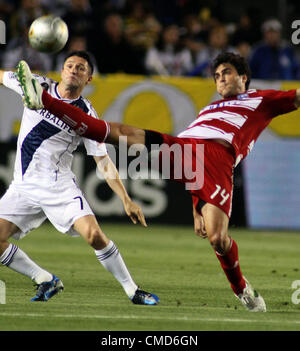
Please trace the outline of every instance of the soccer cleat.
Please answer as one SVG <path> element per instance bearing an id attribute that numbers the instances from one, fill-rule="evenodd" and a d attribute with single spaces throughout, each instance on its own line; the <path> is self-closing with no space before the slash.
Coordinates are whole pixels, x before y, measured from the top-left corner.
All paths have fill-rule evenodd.
<path id="1" fill-rule="evenodd" d="M 50 281 L 44 282 L 40 284 L 37 285 L 37 292 L 35 296 L 30 300 L 32 301 L 47 301 L 53 296 L 59 292 L 64 289 L 63 283 L 62 282 L 59 278 L 54 275 L 53 274 L 53 279 Z"/>
<path id="2" fill-rule="evenodd" d="M 43 88 L 39 83 L 33 76 L 27 63 L 22 60 L 17 66 L 17 78 L 19 82 L 24 95 L 23 99 L 24 105 L 30 109 L 36 110 L 44 108 L 42 101 L 42 96 Z"/>
<path id="3" fill-rule="evenodd" d="M 252 312 L 266 312 L 266 306 L 265 302 L 263 298 L 257 291 L 253 289 L 249 282 L 244 278 L 246 283 L 246 287 L 244 289 L 242 294 L 241 294 L 235 296 L 240 300 L 247 310 L 251 311 Z"/>
<path id="4" fill-rule="evenodd" d="M 135 293 L 135 294 L 131 300 L 134 304 L 145 305 L 157 305 L 159 301 L 159 298 L 155 295 L 144 291 L 139 289 L 137 289 Z"/>

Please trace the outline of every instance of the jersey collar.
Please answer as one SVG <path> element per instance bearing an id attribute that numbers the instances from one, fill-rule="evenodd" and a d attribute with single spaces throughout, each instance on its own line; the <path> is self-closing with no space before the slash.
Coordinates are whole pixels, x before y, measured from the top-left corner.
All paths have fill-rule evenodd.
<path id="1" fill-rule="evenodd" d="M 61 100 L 72 102 L 75 102 L 81 99 L 81 96 L 77 97 L 79 98 L 74 99 L 70 99 L 62 98 L 59 93 L 58 90 L 58 84 L 60 83 L 56 82 L 54 89 L 56 97 Z"/>

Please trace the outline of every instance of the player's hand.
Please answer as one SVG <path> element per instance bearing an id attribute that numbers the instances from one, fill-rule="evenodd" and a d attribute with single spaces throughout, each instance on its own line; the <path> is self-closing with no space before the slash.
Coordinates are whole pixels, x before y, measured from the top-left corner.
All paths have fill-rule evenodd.
<path id="1" fill-rule="evenodd" d="M 197 236 L 204 238 L 207 238 L 207 235 L 203 218 L 199 213 L 195 213 L 197 214 L 194 214 L 194 230 Z"/>
<path id="2" fill-rule="evenodd" d="M 147 224 L 143 213 L 141 207 L 137 205 L 137 204 L 130 200 L 125 200 L 124 204 L 124 208 L 126 213 L 131 219 L 134 224 L 136 224 L 139 222 L 140 222 L 142 226 L 147 227 Z"/>

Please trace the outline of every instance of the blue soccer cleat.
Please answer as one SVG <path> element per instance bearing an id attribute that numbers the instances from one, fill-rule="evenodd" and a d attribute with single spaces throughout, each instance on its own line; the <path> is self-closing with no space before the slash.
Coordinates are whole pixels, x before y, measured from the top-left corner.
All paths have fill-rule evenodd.
<path id="1" fill-rule="evenodd" d="M 44 282 L 40 284 L 37 285 L 37 292 L 35 296 L 30 300 L 32 301 L 48 301 L 51 297 L 55 295 L 59 292 L 64 289 L 63 283 L 62 282 L 59 278 L 54 275 L 53 274 L 53 279 L 50 281 Z"/>
<path id="2" fill-rule="evenodd" d="M 157 305 L 159 302 L 159 298 L 155 295 L 144 291 L 139 289 L 137 289 L 135 293 L 135 294 L 131 300 L 134 304 L 145 305 Z"/>

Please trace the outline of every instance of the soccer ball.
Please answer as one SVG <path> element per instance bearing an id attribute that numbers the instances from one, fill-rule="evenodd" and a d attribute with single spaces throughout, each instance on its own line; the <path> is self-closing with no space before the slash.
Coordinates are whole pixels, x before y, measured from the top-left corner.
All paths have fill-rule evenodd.
<path id="1" fill-rule="evenodd" d="M 38 18 L 33 21 L 29 29 L 28 36 L 30 45 L 36 50 L 40 52 L 47 53 L 55 53 L 61 50 L 65 45 L 68 39 L 68 28 L 65 22 L 59 17 L 51 15 L 47 15 Z"/>

